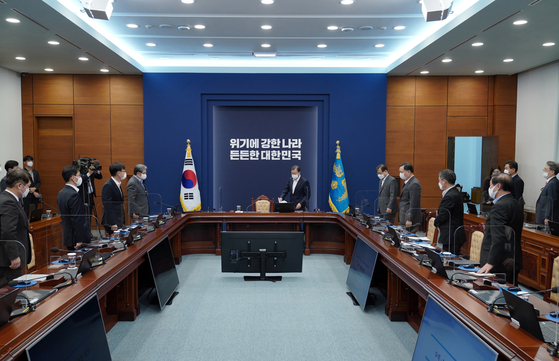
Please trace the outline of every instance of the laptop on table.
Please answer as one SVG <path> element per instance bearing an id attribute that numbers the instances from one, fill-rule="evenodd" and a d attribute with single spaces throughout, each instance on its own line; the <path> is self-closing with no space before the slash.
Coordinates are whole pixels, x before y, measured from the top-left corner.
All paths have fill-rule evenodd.
<path id="1" fill-rule="evenodd" d="M 426 248 L 425 247 L 425 251 L 429 259 L 431 265 L 436 271 L 436 273 L 447 279 L 451 279 L 465 281 L 474 281 L 478 278 L 467 274 L 461 270 L 449 270 L 445 269 L 444 264 L 439 254 L 430 249 Z"/>
<path id="2" fill-rule="evenodd" d="M 283 203 L 274 203 L 274 212 L 285 213 L 293 213 L 295 210 L 295 206 L 293 202 L 287 202 Z"/>
<path id="3" fill-rule="evenodd" d="M 43 213 L 43 209 L 41 208 L 40 208 L 30 211 L 30 215 L 29 222 L 33 222 L 40 221 Z"/>

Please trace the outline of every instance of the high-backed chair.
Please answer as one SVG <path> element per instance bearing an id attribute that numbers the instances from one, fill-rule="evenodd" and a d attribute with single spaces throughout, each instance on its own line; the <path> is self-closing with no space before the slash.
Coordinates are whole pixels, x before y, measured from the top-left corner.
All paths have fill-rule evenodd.
<path id="1" fill-rule="evenodd" d="M 430 213 L 429 216 L 428 224 L 426 233 L 426 237 L 430 239 L 432 244 L 436 246 L 438 235 L 438 231 L 434 224 L 435 220 L 435 218 L 434 214 Z"/>
<path id="2" fill-rule="evenodd" d="M 471 236 L 470 254 L 470 258 L 469 259 L 473 261 L 480 262 L 481 247 L 484 236 L 484 233 L 480 231 L 474 231 Z"/>
<path id="3" fill-rule="evenodd" d="M 548 253 L 547 262 L 547 272 L 545 289 L 550 289 L 555 286 L 559 286 L 559 251 L 555 250 L 552 247 Z M 559 298 L 557 293 L 546 292 L 543 297 L 544 301 L 553 303 L 557 303 Z"/>
<path id="4" fill-rule="evenodd" d="M 29 235 L 29 237 L 31 249 L 31 261 L 28 263 L 27 268 L 30 269 L 34 267 L 35 265 L 35 254 L 34 247 L 33 236 L 30 232 Z"/>
<path id="5" fill-rule="evenodd" d="M 258 213 L 269 213 L 273 212 L 274 204 L 274 199 L 270 199 L 264 195 L 260 195 L 256 200 L 252 199 L 252 211 L 254 211 Z"/>

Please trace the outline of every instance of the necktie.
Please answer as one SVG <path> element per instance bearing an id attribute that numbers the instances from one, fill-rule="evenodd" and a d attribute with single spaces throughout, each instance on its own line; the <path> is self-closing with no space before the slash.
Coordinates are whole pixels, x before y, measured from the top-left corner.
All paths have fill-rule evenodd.
<path id="1" fill-rule="evenodd" d="M 22 200 L 18 198 L 19 203 L 22 208 L 23 208 L 23 204 Z"/>

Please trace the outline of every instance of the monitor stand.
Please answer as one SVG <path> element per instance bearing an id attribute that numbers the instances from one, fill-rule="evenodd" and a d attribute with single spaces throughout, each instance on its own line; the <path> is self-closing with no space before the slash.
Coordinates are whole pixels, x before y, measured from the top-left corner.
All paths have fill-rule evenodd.
<path id="1" fill-rule="evenodd" d="M 266 263 L 267 257 L 277 257 L 279 253 L 281 256 L 285 256 L 284 252 L 266 252 L 266 250 L 260 250 L 259 254 L 260 262 L 260 276 L 244 276 L 244 281 L 269 281 L 274 282 L 282 280 L 282 276 L 267 276 L 265 272 L 266 268 Z M 246 256 L 250 252 L 242 252 L 242 256 Z"/>

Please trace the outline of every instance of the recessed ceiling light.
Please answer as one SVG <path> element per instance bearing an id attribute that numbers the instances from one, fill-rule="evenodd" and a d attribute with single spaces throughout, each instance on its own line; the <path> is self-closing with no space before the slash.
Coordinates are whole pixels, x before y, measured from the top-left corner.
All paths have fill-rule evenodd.
<path id="1" fill-rule="evenodd" d="M 276 57 L 277 54 L 274 52 L 253 52 L 253 56 L 255 57 L 262 58 L 267 58 Z"/>
<path id="2" fill-rule="evenodd" d="M 79 57 L 79 60 L 82 61 L 87 61 L 90 60 L 86 57 Z"/>
<path id="3" fill-rule="evenodd" d="M 274 0 L 261 0 L 261 3 L 266 5 L 273 4 L 274 2 Z"/>
<path id="4" fill-rule="evenodd" d="M 511 58 L 507 59 L 504 59 L 503 62 L 513 62 L 513 59 L 509 59 Z"/>
<path id="5" fill-rule="evenodd" d="M 44 70 L 48 72 L 50 72 L 55 71 L 51 68 L 45 68 Z"/>
<path id="6" fill-rule="evenodd" d="M 262 44 L 261 47 L 266 48 L 268 48 L 272 45 L 268 44 Z"/>
<path id="7" fill-rule="evenodd" d="M 419 72 L 422 74 L 427 74 L 430 72 L 425 70 L 423 71 Z"/>
<path id="8" fill-rule="evenodd" d="M 350 5 L 354 3 L 354 0 L 342 0 L 339 2 L 343 5 Z"/>
<path id="9" fill-rule="evenodd" d="M 153 43 L 149 42 L 151 43 L 146 43 L 146 46 L 153 47 L 154 47 L 158 44 L 154 43 Z"/>
<path id="10" fill-rule="evenodd" d="M 186 31 L 190 30 L 190 26 L 182 25 L 181 25 L 176 28 L 182 31 Z"/>
<path id="11" fill-rule="evenodd" d="M 135 24 L 128 24 L 126 25 L 129 29 L 130 28 L 134 29 L 139 27 L 139 25 Z"/>
<path id="12" fill-rule="evenodd" d="M 338 30 L 338 26 L 335 26 L 331 25 L 333 26 L 328 26 L 327 29 L 333 31 Z"/>
<path id="13" fill-rule="evenodd" d="M 59 45 L 59 42 L 55 41 L 48 41 L 48 44 L 53 45 Z"/>
<path id="14" fill-rule="evenodd" d="M 481 42 L 475 42 L 477 43 L 472 43 L 472 46 L 476 47 L 481 46 L 484 44 Z"/>
<path id="15" fill-rule="evenodd" d="M 213 44 L 209 43 L 206 43 L 202 45 L 205 47 L 209 47 L 207 48 L 213 47 Z"/>
<path id="16" fill-rule="evenodd" d="M 405 26 L 396 26 L 392 28 L 395 30 L 401 30 L 405 29 Z"/>
<path id="17" fill-rule="evenodd" d="M 477 74 L 484 73 L 484 71 L 482 70 L 476 70 L 475 73 Z"/>
<path id="18" fill-rule="evenodd" d="M 19 56 L 14 58 L 17 60 L 26 60 L 26 58 L 24 57 Z"/>
<path id="19" fill-rule="evenodd" d="M 100 69 L 101 72 L 109 72 L 109 69 Z"/>
<path id="20" fill-rule="evenodd" d="M 328 46 L 325 44 L 318 44 L 317 47 L 320 48 L 325 48 Z"/>
<path id="21" fill-rule="evenodd" d="M 385 44 L 375 44 L 374 46 L 377 48 L 381 48 L 385 46 Z"/>
<path id="22" fill-rule="evenodd" d="M 12 23 L 20 23 L 20 20 L 13 18 L 7 18 L 6 21 Z"/>
<path id="23" fill-rule="evenodd" d="M 182 3 L 188 4 L 192 4 L 196 1 L 192 0 L 181 0 Z"/>
<path id="24" fill-rule="evenodd" d="M 523 25 L 527 23 L 527 21 L 525 20 L 518 20 L 512 23 L 515 25 Z"/>
<path id="25" fill-rule="evenodd" d="M 194 26 L 196 28 L 194 29 L 198 29 L 202 30 L 200 29 L 205 29 L 205 25 L 199 24 Z"/>
<path id="26" fill-rule="evenodd" d="M 546 42 L 548 43 L 545 43 L 542 45 L 547 47 L 549 46 L 553 46 L 556 44 L 552 42 Z"/>
<path id="27" fill-rule="evenodd" d="M 362 26 L 358 29 L 366 31 L 371 30 L 373 30 L 373 26 Z"/>
<path id="28" fill-rule="evenodd" d="M 271 25 L 263 25 L 262 24 L 261 29 L 265 30 L 269 30 L 273 28 L 272 27 Z"/>
<path id="29" fill-rule="evenodd" d="M 451 62 L 452 62 L 452 59 L 443 59 L 442 62 L 446 63 Z"/>

